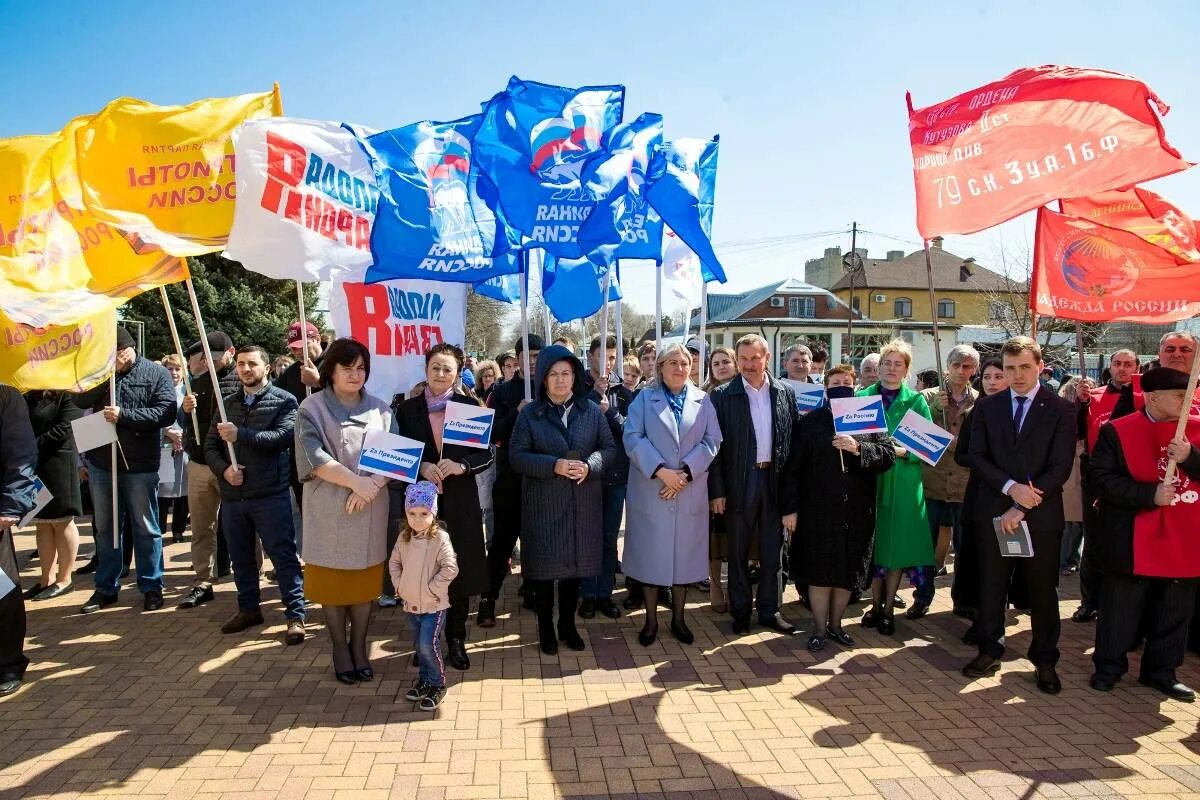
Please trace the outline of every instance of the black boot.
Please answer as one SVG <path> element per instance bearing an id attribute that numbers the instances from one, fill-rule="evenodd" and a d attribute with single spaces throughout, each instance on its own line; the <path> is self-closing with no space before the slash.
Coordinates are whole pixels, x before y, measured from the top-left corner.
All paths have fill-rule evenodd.
<path id="1" fill-rule="evenodd" d="M 542 652 L 548 655 L 555 655 L 558 651 L 558 639 L 554 624 L 553 616 L 554 596 L 553 592 L 554 586 L 553 581 L 528 581 L 526 585 L 526 599 L 529 600 L 532 594 L 537 618 L 539 641 Z"/>
<path id="2" fill-rule="evenodd" d="M 449 664 L 456 669 L 463 671 L 470 669 L 470 661 L 465 649 L 465 642 L 463 639 L 451 638 L 447 640 L 448 660 Z"/>

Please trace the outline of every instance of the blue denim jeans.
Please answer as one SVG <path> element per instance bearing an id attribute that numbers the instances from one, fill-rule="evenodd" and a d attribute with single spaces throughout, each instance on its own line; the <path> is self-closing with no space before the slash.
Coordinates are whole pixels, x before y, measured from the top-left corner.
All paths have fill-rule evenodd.
<path id="1" fill-rule="evenodd" d="M 439 688 L 445 686 L 445 672 L 442 654 L 442 639 L 447 613 L 446 609 L 438 612 L 420 614 L 410 613 L 409 618 L 413 634 L 414 646 L 418 656 L 419 678 L 426 683 Z"/>
<path id="2" fill-rule="evenodd" d="M 263 549 L 274 567 L 287 619 L 304 619 L 303 585 L 293 524 L 290 490 L 286 486 L 276 494 L 268 497 L 243 500 L 222 499 L 220 508 L 221 530 L 227 544 L 238 594 L 238 609 L 244 611 L 258 610 L 261 600 L 259 570 L 255 537 L 261 538 Z"/>
<path id="3" fill-rule="evenodd" d="M 603 486 L 602 499 L 602 518 L 603 532 L 601 572 L 598 576 L 582 578 L 580 585 L 581 598 L 601 601 L 610 600 L 614 589 L 617 564 L 617 544 L 627 491 L 627 485 Z"/>
<path id="4" fill-rule="evenodd" d="M 952 528 L 952 540 L 957 555 L 962 534 L 961 527 L 962 503 L 931 499 L 927 497 L 925 501 L 931 537 L 936 547 L 939 534 L 939 528 L 944 525 Z M 933 565 L 934 568 L 926 571 L 914 593 L 914 600 L 927 605 L 932 603 L 935 595 L 935 578 L 937 570 L 942 565 Z"/>
<path id="5" fill-rule="evenodd" d="M 114 521 L 111 482 L 112 471 L 88 462 L 89 484 L 94 509 L 93 524 L 97 565 L 94 582 L 95 590 L 106 595 L 117 595 L 120 588 L 120 576 L 123 569 L 122 536 L 132 535 L 138 590 L 144 593 L 153 592 L 162 593 L 164 585 L 163 576 L 164 570 L 161 533 L 158 515 L 158 473 L 118 473 L 118 502 L 129 523 L 129 531 L 118 525 L 117 545 L 114 549 Z"/>

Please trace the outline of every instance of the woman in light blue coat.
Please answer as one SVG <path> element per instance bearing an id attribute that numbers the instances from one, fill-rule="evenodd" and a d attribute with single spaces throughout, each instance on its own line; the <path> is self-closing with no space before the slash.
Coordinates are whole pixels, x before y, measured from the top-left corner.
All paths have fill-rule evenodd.
<path id="1" fill-rule="evenodd" d="M 671 634 L 687 645 L 695 639 L 683 620 L 688 585 L 708 577 L 708 510 L 707 472 L 722 440 L 715 411 L 707 395 L 689 381 L 692 357 L 683 345 L 672 345 L 658 354 L 654 380 L 632 400 L 624 427 L 624 445 L 630 459 L 623 572 L 643 585 L 647 618 L 638 640 L 647 647 L 657 638 L 657 601 L 659 586 L 673 586 Z"/>

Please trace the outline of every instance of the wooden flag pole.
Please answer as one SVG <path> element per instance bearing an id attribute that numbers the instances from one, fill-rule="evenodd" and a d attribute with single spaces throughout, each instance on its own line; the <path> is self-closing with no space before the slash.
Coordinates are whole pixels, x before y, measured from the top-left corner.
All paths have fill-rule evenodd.
<path id="1" fill-rule="evenodd" d="M 660 262 L 656 267 L 655 296 L 655 320 L 656 342 L 656 351 L 662 350 L 662 340 L 663 336 L 662 325 L 662 292 L 663 270 L 662 264 Z"/>
<path id="2" fill-rule="evenodd" d="M 161 286 L 159 288 L 169 329 L 176 352 L 182 362 L 183 382 L 186 393 L 191 394 L 191 381 L 186 358 L 184 354 L 169 299 L 165 287 Z M 190 415 L 195 436 L 198 445 L 203 448 L 203 440 L 201 436 L 196 412 L 194 407 Z"/>
<path id="3" fill-rule="evenodd" d="M 303 367 L 307 368 L 311 366 L 311 362 L 309 354 L 308 345 L 307 324 L 305 303 L 303 293 L 303 287 L 301 281 L 295 280 L 298 308 L 298 318 L 301 328 L 301 340 L 303 344 L 302 351 L 302 361 Z M 306 398 L 311 395 L 311 387 L 307 384 L 303 384 Z"/>
<path id="4" fill-rule="evenodd" d="M 221 423 L 228 422 L 224 401 L 220 391 L 220 383 L 218 374 L 207 339 L 207 334 L 192 280 L 188 278 L 185 282 L 199 334 L 199 340 L 206 359 L 212 384 L 212 389 Z M 226 442 L 230 463 L 235 469 L 239 467 L 232 443 Z"/>
<path id="5" fill-rule="evenodd" d="M 605 377 L 606 381 L 611 379 L 607 369 L 607 343 L 609 302 L 608 301 L 611 279 L 611 268 L 606 270 L 601 284 L 602 298 L 602 303 L 599 322 L 600 326 L 599 338 L 600 346 L 600 358 L 598 371 L 601 376 Z"/>
<path id="6" fill-rule="evenodd" d="M 1087 374 L 1086 359 L 1084 349 L 1084 340 L 1083 331 L 1081 323 L 1077 321 L 1075 324 L 1076 344 L 1077 347 L 1081 378 L 1085 379 L 1089 376 Z"/>
<path id="7" fill-rule="evenodd" d="M 519 255 L 520 271 L 520 299 L 522 350 L 522 367 L 525 393 L 525 401 L 532 400 L 531 369 L 529 357 L 529 330 L 527 284 L 528 260 L 528 251 L 521 251 Z M 543 346 L 548 346 L 548 341 Z"/>
<path id="8" fill-rule="evenodd" d="M 936 367 L 939 377 L 939 385 L 944 385 L 945 366 L 942 360 L 937 308 L 929 244 L 929 240 L 924 240 L 924 251 L 927 274 L 927 281 L 932 323 L 932 330 Z"/>
<path id="9" fill-rule="evenodd" d="M 1200 375 L 1200 355 L 1194 355 L 1192 367 L 1185 394 L 1184 403 L 1178 420 L 1174 437 L 1174 441 L 1186 441 L 1186 427 L 1193 405 L 1193 400 Z M 1164 485 L 1172 485 L 1178 465 L 1174 460 L 1169 460 L 1165 472 Z"/>
<path id="10" fill-rule="evenodd" d="M 121 515 L 119 509 L 118 472 L 118 441 L 114 441 L 110 446 L 111 450 L 110 466 L 111 472 L 112 514 L 111 518 L 113 547 L 116 552 L 116 558 L 122 558 L 121 550 L 122 546 L 119 536 Z M 116 375 L 116 368 L 115 364 L 110 379 L 110 405 L 117 406 Z M 132 531 L 128 531 L 129 535 L 132 535 Z"/>
<path id="11" fill-rule="evenodd" d="M 699 375 L 700 385 L 703 386 L 706 380 L 708 349 L 706 341 L 707 309 L 708 294 L 707 283 L 701 274 L 701 300 L 699 329 L 700 359 L 700 364 Z"/>

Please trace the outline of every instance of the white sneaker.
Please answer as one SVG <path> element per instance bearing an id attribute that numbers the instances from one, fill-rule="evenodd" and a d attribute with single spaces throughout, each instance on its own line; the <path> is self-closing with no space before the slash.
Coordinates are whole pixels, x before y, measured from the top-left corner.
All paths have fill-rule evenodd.
<path id="1" fill-rule="evenodd" d="M 377 601 L 378 606 L 381 608 L 392 608 L 398 606 L 399 602 L 394 596 L 388 595 L 380 595 Z"/>

